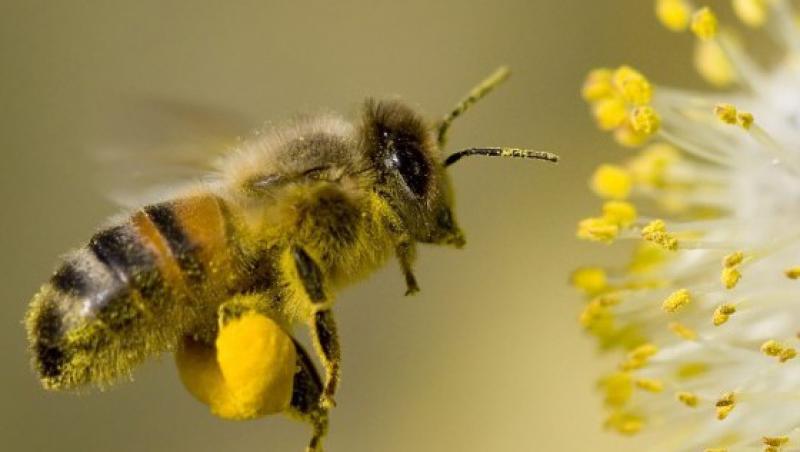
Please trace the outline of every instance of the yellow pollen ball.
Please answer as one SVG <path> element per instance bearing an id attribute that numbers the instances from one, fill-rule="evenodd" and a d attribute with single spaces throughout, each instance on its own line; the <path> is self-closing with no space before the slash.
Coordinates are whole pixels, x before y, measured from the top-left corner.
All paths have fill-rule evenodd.
<path id="1" fill-rule="evenodd" d="M 727 55 L 717 41 L 713 40 L 698 40 L 695 45 L 694 56 L 694 64 L 697 71 L 706 81 L 715 86 L 720 87 L 727 87 L 737 81 L 737 74 L 735 69 Z"/>
<path id="2" fill-rule="evenodd" d="M 593 113 L 598 127 L 603 130 L 612 130 L 622 125 L 626 122 L 628 115 L 627 108 L 624 101 L 620 98 L 616 97 L 611 97 L 602 99 L 593 105 Z"/>
<path id="3" fill-rule="evenodd" d="M 612 96 L 614 92 L 614 88 L 612 82 L 612 70 L 605 68 L 593 69 L 587 76 L 582 87 L 582 97 L 587 101 L 592 102 L 607 98 Z"/>
<path id="4" fill-rule="evenodd" d="M 721 277 L 721 281 L 724 287 L 729 290 L 734 288 L 737 285 L 741 278 L 741 274 L 738 269 L 734 268 L 729 268 L 727 267 L 722 270 Z"/>
<path id="5" fill-rule="evenodd" d="M 631 176 L 625 168 L 616 165 L 604 164 L 597 168 L 592 176 L 590 185 L 593 191 L 602 198 L 619 200 L 625 199 L 629 196 L 632 189 L 633 183 Z"/>
<path id="6" fill-rule="evenodd" d="M 603 217 L 623 228 L 629 227 L 637 218 L 637 213 L 635 207 L 630 203 L 622 201 L 607 201 L 602 207 Z"/>
<path id="7" fill-rule="evenodd" d="M 716 16 L 709 7 L 704 7 L 694 13 L 691 20 L 691 29 L 695 35 L 704 40 L 710 39 L 716 36 L 718 28 L 718 21 Z"/>
<path id="8" fill-rule="evenodd" d="M 767 21 L 767 9 L 766 0 L 733 0 L 733 7 L 736 14 L 742 22 L 751 27 L 760 27 Z"/>
<path id="9" fill-rule="evenodd" d="M 607 243 L 611 243 L 617 236 L 619 232 L 619 226 L 605 218 L 588 218 L 581 221 L 578 226 L 577 237 L 584 240 L 594 241 Z"/>
<path id="10" fill-rule="evenodd" d="M 724 103 L 720 103 L 715 106 L 714 111 L 715 115 L 723 122 L 727 124 L 733 125 L 737 124 L 737 110 L 735 106 L 731 104 Z"/>
<path id="11" fill-rule="evenodd" d="M 767 446 L 776 447 L 780 447 L 787 444 L 789 441 L 789 436 L 768 437 L 766 436 L 762 438 L 762 443 Z"/>
<path id="12" fill-rule="evenodd" d="M 800 278 L 800 266 L 795 266 L 797 267 L 792 267 L 785 270 L 785 276 L 790 279 L 795 280 Z"/>
<path id="13" fill-rule="evenodd" d="M 680 289 L 667 297 L 662 304 L 662 309 L 666 312 L 670 313 L 674 313 L 680 310 L 690 303 L 692 299 L 690 292 L 686 289 Z"/>
<path id="14" fill-rule="evenodd" d="M 673 31 L 677 32 L 686 30 L 689 24 L 691 13 L 691 9 L 689 3 L 685 0 L 658 0 L 656 4 L 656 13 L 659 20 L 665 27 Z"/>
<path id="15" fill-rule="evenodd" d="M 602 268 L 594 267 L 584 267 L 574 271 L 571 278 L 572 285 L 587 294 L 591 295 L 599 293 L 607 288 L 607 277 L 605 272 Z"/>
<path id="16" fill-rule="evenodd" d="M 666 226 L 663 220 L 658 219 L 653 221 L 643 228 L 641 234 L 643 239 L 655 243 L 668 250 L 675 251 L 678 249 L 678 242 L 676 238 L 666 231 Z"/>
<path id="17" fill-rule="evenodd" d="M 645 76 L 636 70 L 628 66 L 621 66 L 612 74 L 612 82 L 614 86 L 621 95 L 625 101 L 633 105 L 639 106 L 648 104 L 652 97 L 652 86 Z"/>
<path id="18" fill-rule="evenodd" d="M 693 330 L 680 323 L 676 322 L 672 322 L 668 324 L 668 328 L 676 335 L 682 339 L 692 341 L 697 339 L 697 333 Z"/>
<path id="19" fill-rule="evenodd" d="M 735 395 L 732 391 L 727 393 L 723 394 L 721 398 L 715 404 L 716 408 L 717 420 L 724 420 L 728 416 L 735 406 L 736 402 Z"/>
<path id="20" fill-rule="evenodd" d="M 650 105 L 636 107 L 631 113 L 630 121 L 634 131 L 648 136 L 654 134 L 660 129 L 661 119 L 657 112 Z"/>
<path id="21" fill-rule="evenodd" d="M 693 408 L 698 406 L 699 402 L 699 398 L 696 394 L 689 392 L 680 392 L 676 394 L 678 400 L 687 406 Z"/>

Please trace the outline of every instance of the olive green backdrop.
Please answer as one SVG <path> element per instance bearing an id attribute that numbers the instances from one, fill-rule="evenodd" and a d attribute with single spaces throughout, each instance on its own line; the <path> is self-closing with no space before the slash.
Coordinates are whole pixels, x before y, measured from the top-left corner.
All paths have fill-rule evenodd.
<path id="1" fill-rule="evenodd" d="M 602 432 L 600 401 L 593 389 L 596 376 L 609 366 L 576 325 L 581 302 L 566 283 L 569 271 L 578 265 L 604 259 L 606 250 L 574 240 L 574 223 L 598 208 L 585 183 L 595 164 L 622 156 L 610 139 L 596 130 L 578 93 L 583 76 L 592 66 L 630 62 L 663 83 L 698 84 L 690 68 L 691 37 L 670 34 L 655 23 L 650 0 L 412 1 L 317 2 L 3 1 L 0 5 L 0 186 L 2 190 L 0 280 L 0 352 L 0 449 L 11 451 L 301 451 L 309 437 L 306 426 L 278 417 L 243 423 L 219 421 L 181 388 L 170 356 L 139 368 L 134 382 L 80 396 L 43 392 L 30 369 L 21 320 L 30 297 L 51 272 L 60 254 L 82 243 L 115 208 L 92 183 L 97 167 L 86 150 L 107 134 L 105 117 L 129 99 L 174 99 L 219 106 L 239 112 L 257 122 L 327 108 L 351 114 L 365 96 L 400 95 L 433 118 L 445 113 L 466 90 L 501 63 L 515 70 L 511 81 L 454 125 L 451 146 L 494 145 L 528 146 L 560 152 L 564 162 L 556 167 L 537 162 L 470 159 L 453 168 L 460 219 L 469 243 L 464 250 L 422 248 L 416 268 L 422 292 L 414 298 L 403 298 L 404 285 L 396 263 L 343 294 L 337 307 L 344 352 L 343 380 L 327 443 L 329 451 L 636 451 L 635 443 Z"/>

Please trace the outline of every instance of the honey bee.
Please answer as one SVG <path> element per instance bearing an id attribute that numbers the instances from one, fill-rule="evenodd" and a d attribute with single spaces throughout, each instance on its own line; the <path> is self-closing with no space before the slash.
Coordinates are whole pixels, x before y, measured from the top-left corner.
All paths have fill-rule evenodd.
<path id="1" fill-rule="evenodd" d="M 332 307 L 338 290 L 374 272 L 393 256 L 398 259 L 409 295 L 420 290 L 412 269 L 417 243 L 462 247 L 466 241 L 453 213 L 453 194 L 447 168 L 464 157 L 476 155 L 526 158 L 557 162 L 555 154 L 514 148 L 470 148 L 442 157 L 451 123 L 510 75 L 508 69 L 502 67 L 477 86 L 442 120 L 431 124 L 400 100 L 365 101 L 357 122 L 330 113 L 307 117 L 262 133 L 224 155 L 215 174 L 167 199 L 140 208 L 96 233 L 84 247 L 70 253 L 31 301 L 26 323 L 34 367 L 45 389 L 68 390 L 90 384 L 106 386 L 148 357 L 174 350 L 182 379 L 188 390 L 222 417 L 240 419 L 285 412 L 311 424 L 314 432 L 308 450 L 319 451 L 339 381 L 341 352 Z M 322 379 L 302 345 L 290 335 L 297 323 L 310 327 L 312 345 L 325 371 Z M 260 371 L 270 378 L 252 379 Z"/>

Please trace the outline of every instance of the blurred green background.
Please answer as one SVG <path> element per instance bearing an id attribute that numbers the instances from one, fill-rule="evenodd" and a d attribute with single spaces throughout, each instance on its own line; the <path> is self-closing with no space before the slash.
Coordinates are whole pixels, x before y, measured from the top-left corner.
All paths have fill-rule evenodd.
<path id="1" fill-rule="evenodd" d="M 3 370 L 0 374 L 0 437 L 7 451 L 301 451 L 308 438 L 307 426 L 278 417 L 243 423 L 219 421 L 181 388 L 170 356 L 141 367 L 133 383 L 81 396 L 43 392 L 30 369 L 21 321 L 29 298 L 52 271 L 60 254 L 82 243 L 106 217 L 119 211 L 92 184 L 98 167 L 90 156 L 90 145 L 107 136 L 107 117 L 126 100 L 163 98 L 223 107 L 262 122 L 326 108 L 352 114 L 365 96 L 401 96 L 433 118 L 445 113 L 472 85 L 502 63 L 514 70 L 513 79 L 453 126 L 451 148 L 479 145 L 525 145 L 560 152 L 564 162 L 556 167 L 537 162 L 470 159 L 454 168 L 459 219 L 470 241 L 464 250 L 422 248 L 416 270 L 423 291 L 416 298 L 403 298 L 403 281 L 394 262 L 365 283 L 346 291 L 337 307 L 344 350 L 343 380 L 327 443 L 329 451 L 485 451 L 489 450 L 608 451 L 640 450 L 636 443 L 603 432 L 600 398 L 594 392 L 595 378 L 610 365 L 578 328 L 579 297 L 566 285 L 570 269 L 604 259 L 605 247 L 582 244 L 573 238 L 575 221 L 599 208 L 585 181 L 598 162 L 620 158 L 622 151 L 595 128 L 578 91 L 585 72 L 594 66 L 632 63 L 661 83 L 697 84 L 691 65 L 691 36 L 671 34 L 656 24 L 650 0 L 407 1 L 317 2 L 3 1 L 0 7 L 0 138 L 3 193 L 0 330 Z"/>

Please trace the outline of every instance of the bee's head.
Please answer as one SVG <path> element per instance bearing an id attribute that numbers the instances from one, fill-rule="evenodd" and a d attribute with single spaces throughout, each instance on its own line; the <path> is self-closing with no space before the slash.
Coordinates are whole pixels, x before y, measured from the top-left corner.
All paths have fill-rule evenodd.
<path id="1" fill-rule="evenodd" d="M 557 162 L 559 157 L 551 153 L 512 148 L 471 148 L 455 152 L 444 159 L 442 152 L 447 140 L 447 133 L 452 122 L 500 83 L 508 77 L 510 71 L 505 67 L 501 67 L 477 86 L 446 116 L 433 128 L 427 126 L 420 116 L 406 105 L 398 101 L 366 102 L 361 126 L 362 148 L 375 168 L 378 178 L 376 185 L 398 215 L 414 240 L 425 243 L 446 244 L 460 247 L 464 245 L 464 235 L 458 227 L 453 214 L 453 198 L 450 179 L 445 169 L 464 157 L 476 155 L 538 159 Z"/>

